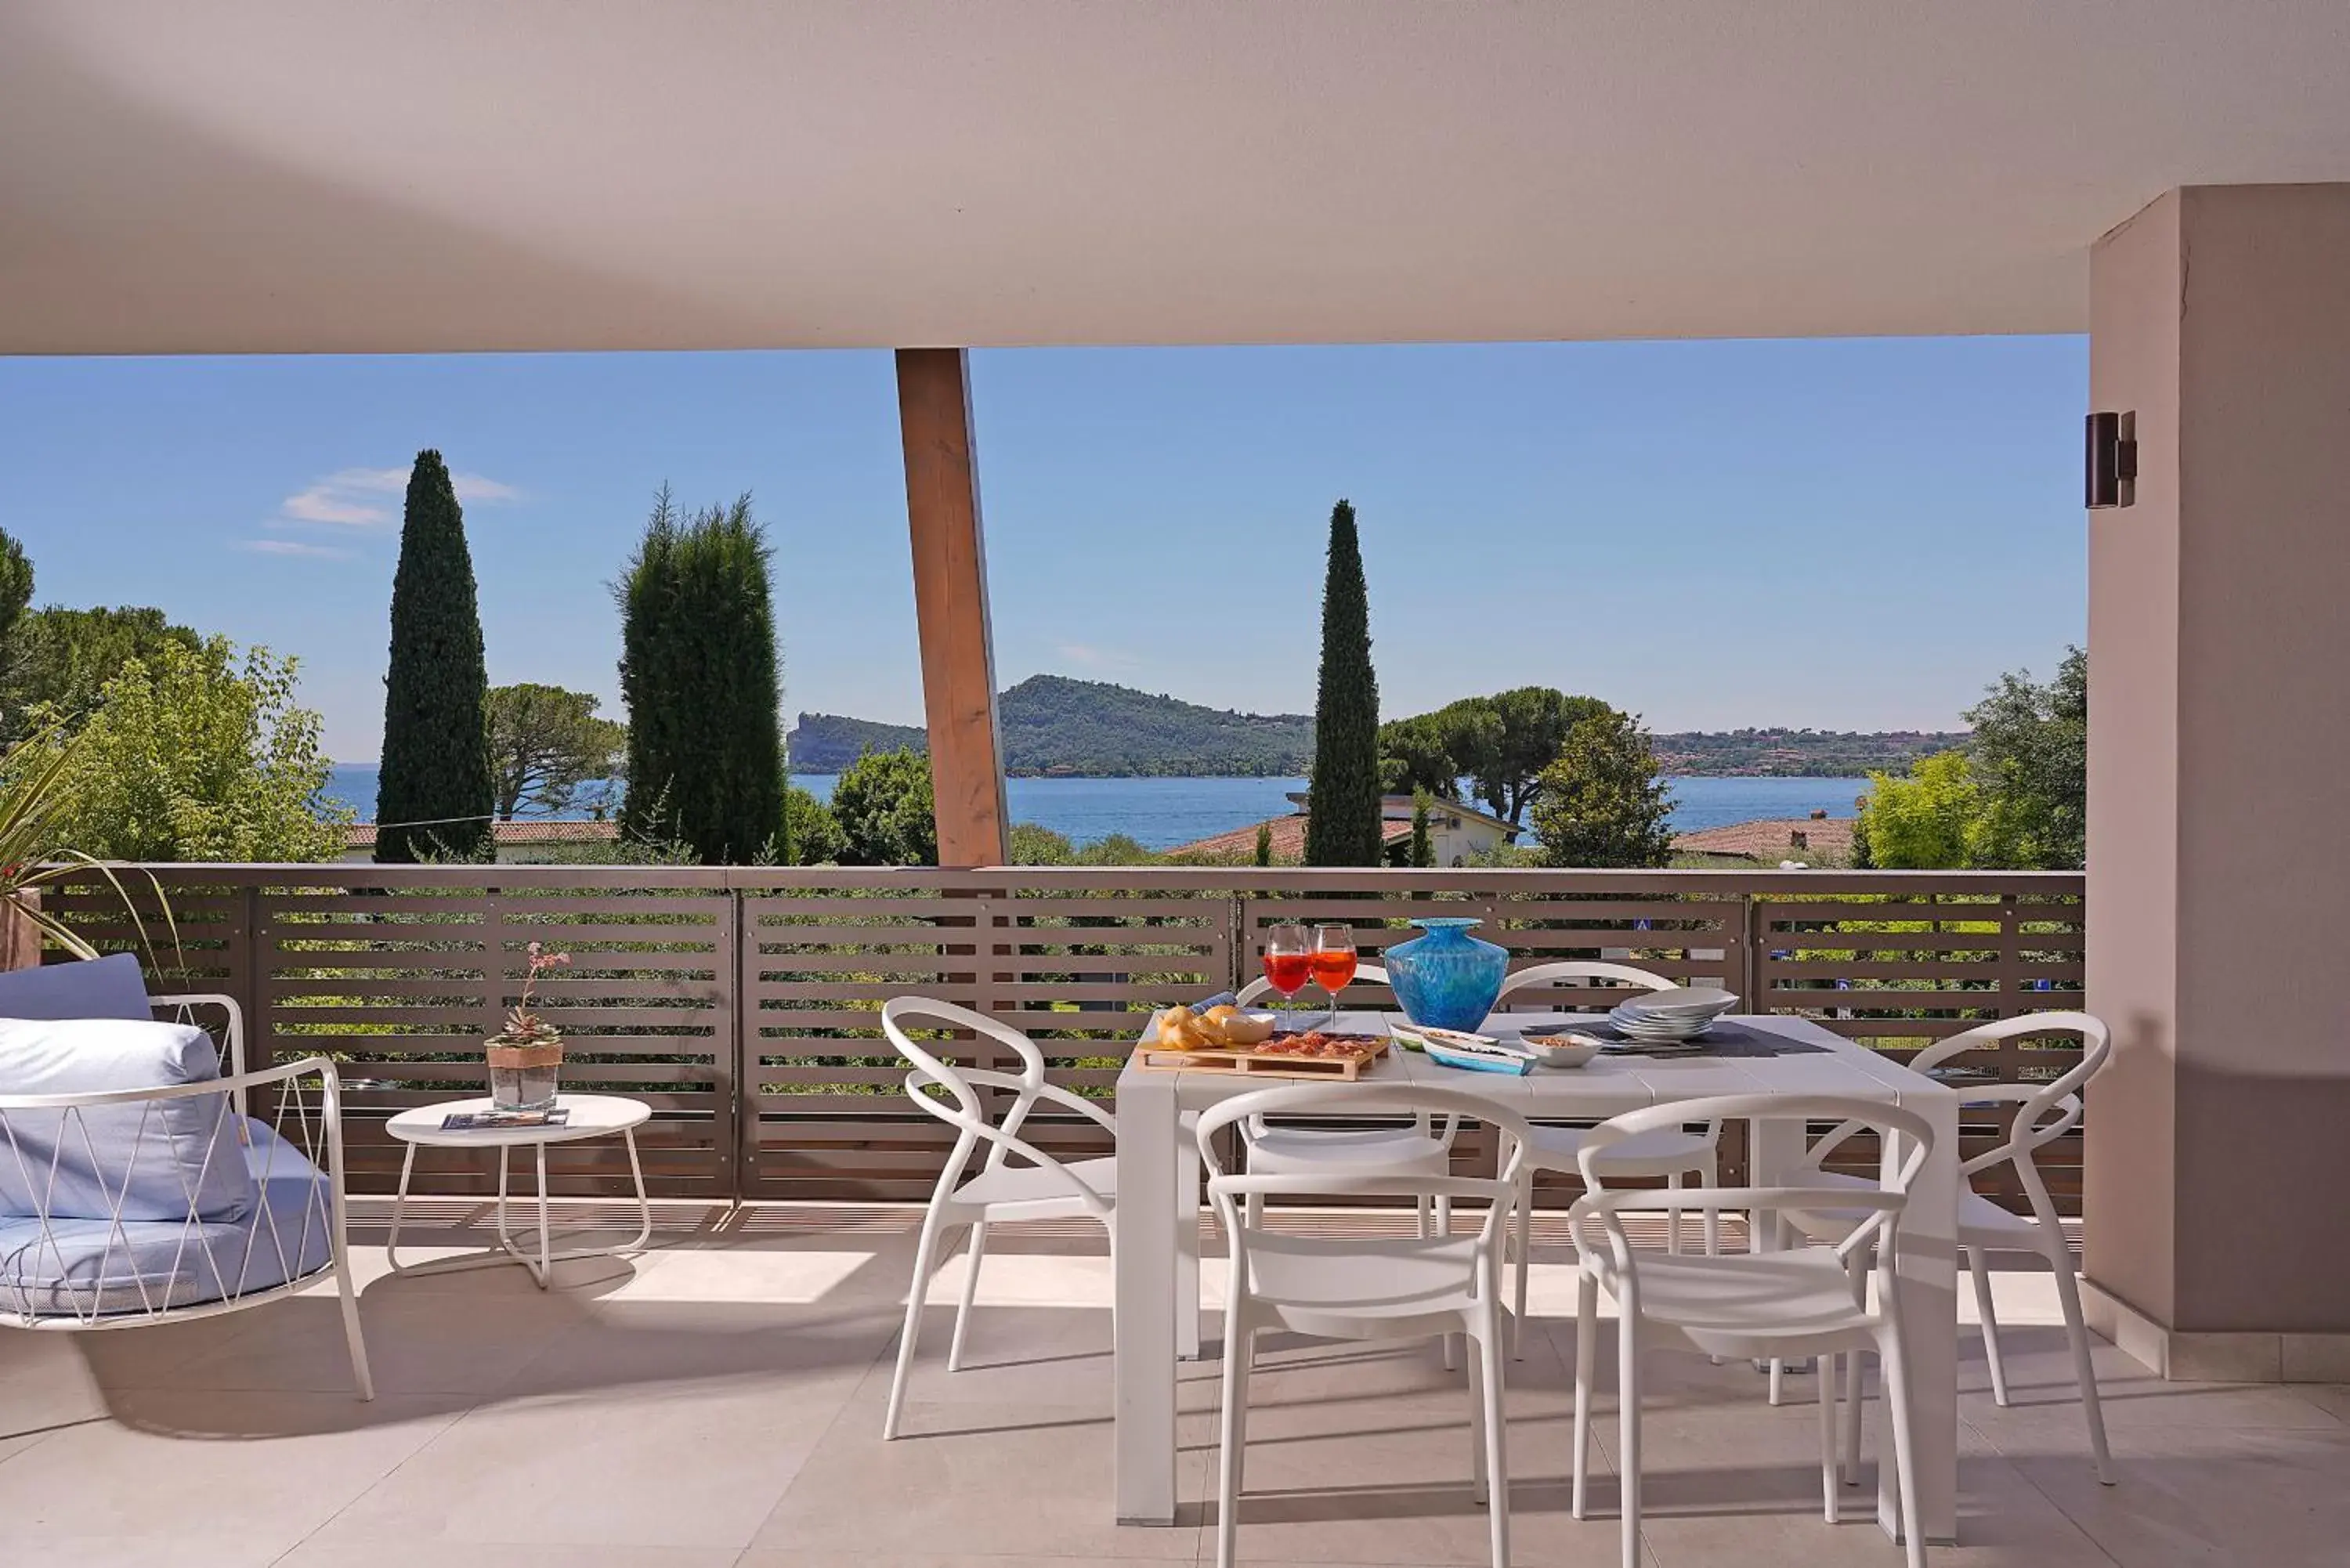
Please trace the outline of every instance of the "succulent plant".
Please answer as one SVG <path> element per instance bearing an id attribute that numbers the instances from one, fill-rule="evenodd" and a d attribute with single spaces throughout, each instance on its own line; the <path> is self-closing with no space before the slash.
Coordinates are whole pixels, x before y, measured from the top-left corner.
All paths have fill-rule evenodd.
<path id="1" fill-rule="evenodd" d="M 536 985 L 547 971 L 570 965 L 568 953 L 546 951 L 539 941 L 534 940 L 526 944 L 527 968 L 519 1002 L 509 1011 L 501 1032 L 493 1043 L 509 1045 L 540 1045 L 560 1042 L 559 1029 L 532 1010 Z"/>

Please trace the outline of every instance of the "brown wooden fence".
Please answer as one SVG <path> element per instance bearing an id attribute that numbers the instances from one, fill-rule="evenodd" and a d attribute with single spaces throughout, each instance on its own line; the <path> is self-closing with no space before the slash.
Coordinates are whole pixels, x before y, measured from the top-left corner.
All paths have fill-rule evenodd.
<path id="1" fill-rule="evenodd" d="M 227 991 L 248 1013 L 254 1064 L 325 1049 L 346 1064 L 355 1186 L 386 1190 L 398 1163 L 380 1124 L 395 1108 L 480 1090 L 480 1043 L 518 992 L 525 944 L 535 940 L 572 952 L 574 966 L 546 986 L 548 1012 L 570 1038 L 566 1080 L 647 1098 L 656 1112 L 644 1137 L 649 1179 L 661 1194 L 709 1198 L 911 1199 L 926 1195 L 947 1146 L 941 1125 L 910 1107 L 877 1020 L 881 1001 L 903 992 L 937 995 L 1007 1019 L 1042 1043 L 1061 1083 L 1106 1097 L 1149 1009 L 1232 987 L 1250 975 L 1263 927 L 1287 919 L 1352 921 L 1367 960 L 1413 933 L 1403 921 L 1420 915 L 1471 915 L 1521 962 L 1604 956 L 1737 991 L 1759 1010 L 1803 1013 L 1898 1057 L 1978 1021 L 2082 1004 L 2081 877 L 2030 873 L 1003 868 L 980 869 L 159 866 L 178 941 L 146 910 L 159 986 Z M 2008 1043 L 1969 1064 L 2003 1081 L 2053 1076 L 2078 1059 L 2076 1042 L 2056 1035 Z M 619 1149 L 584 1142 L 552 1151 L 558 1190 L 613 1194 L 626 1180 Z M 134 933 L 110 892 L 77 888 L 54 903 L 109 945 L 130 945 Z M 490 1190 L 494 1168 L 462 1150 L 420 1157 L 420 1186 L 453 1194 Z M 1043 1141 L 1072 1155 L 1104 1151 L 1088 1123 L 1037 1125 Z M 2076 1194 L 2077 1139 L 2048 1156 L 2053 1188 Z M 1998 1133 L 1988 1110 L 1968 1120 L 1974 1147 Z M 992 1047 L 949 1043 L 962 1060 L 993 1066 Z M 1372 1006 L 1386 993 L 1358 986 L 1347 1000 Z"/>

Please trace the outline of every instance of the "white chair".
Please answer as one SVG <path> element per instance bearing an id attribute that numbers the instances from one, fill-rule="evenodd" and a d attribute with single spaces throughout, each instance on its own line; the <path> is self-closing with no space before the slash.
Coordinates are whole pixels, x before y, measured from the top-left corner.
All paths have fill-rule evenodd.
<path id="1" fill-rule="evenodd" d="M 1251 1171 L 1262 1175 L 1295 1175 L 1336 1166 L 1357 1174 L 1378 1172 L 1435 1177 L 1448 1175 L 1460 1124 L 1457 1118 L 1419 1115 L 1408 1124 L 1347 1128 L 1269 1127 L 1260 1118 L 1248 1127 Z M 1419 1204 L 1420 1234 L 1443 1234 L 1450 1227 L 1450 1200 L 1440 1196 Z M 1237 1002 L 1244 1007 L 1270 993 L 1269 982 L 1261 977 L 1241 989 Z M 1388 974 L 1380 966 L 1362 964 L 1357 970 L 1357 981 L 1387 985 Z M 1251 1199 L 1250 1224 L 1261 1224 L 1263 1206 L 1262 1193 Z"/>
<path id="2" fill-rule="evenodd" d="M 1973 1283 L 1994 1399 L 2003 1407 L 2009 1400 L 1986 1257 L 1993 1251 L 2038 1255 L 2054 1272 L 2099 1480 L 2111 1485 L 2114 1480 L 2092 1356 L 2070 1250 L 2033 1153 L 2077 1126 L 2083 1115 L 2082 1089 L 2101 1067 L 2110 1051 L 2110 1033 L 2101 1020 L 2082 1012 L 2047 1012 L 1991 1023 L 1947 1038 L 1911 1059 L 1911 1068 L 1926 1072 L 1962 1054 L 2021 1035 L 2076 1031 L 2084 1039 L 2080 1062 L 2048 1083 L 1970 1085 L 1960 1090 L 1967 1104 L 2012 1103 L 2019 1106 L 2007 1138 L 1961 1163 L 1967 1176 L 2004 1164 L 2012 1166 L 2029 1200 L 2032 1215 L 2020 1215 L 1970 1189 L 1961 1193 L 1958 1239 Z M 1860 1179 L 1819 1168 L 1823 1161 L 1859 1127 L 1838 1127 L 1808 1149 L 1805 1183 L 1832 1189 L 1864 1185 Z M 1786 1213 L 1792 1227 L 1814 1240 L 1841 1241 L 1865 1218 L 1842 1210 Z M 1851 1391 L 1856 1411 L 1859 1391 L 1856 1369 Z M 1856 1417 L 1848 1428 L 1856 1443 Z"/>
<path id="3" fill-rule="evenodd" d="M 1500 1266 L 1509 1212 L 1519 1197 L 1525 1125 L 1513 1115 L 1458 1090 L 1355 1083 L 1273 1089 L 1238 1096 L 1201 1115 L 1196 1134 L 1212 1201 L 1230 1241 L 1231 1266 L 1224 1328 L 1217 1561 L 1220 1568 L 1233 1565 L 1243 1469 L 1248 1392 L 1257 1334 L 1270 1329 L 1350 1342 L 1464 1336 L 1472 1349 L 1472 1479 L 1488 1511 L 1493 1568 L 1509 1563 L 1509 1501 L 1500 1347 Z M 1405 1174 L 1324 1164 L 1307 1171 L 1266 1175 L 1253 1158 L 1247 1174 L 1227 1174 L 1219 1159 L 1216 1135 L 1276 1115 L 1352 1114 L 1359 1111 L 1458 1120 L 1470 1114 L 1502 1127 L 1512 1149 L 1495 1179 Z M 1490 1207 L 1476 1232 L 1397 1239 L 1300 1237 L 1263 1230 L 1254 1200 L 1266 1195 L 1370 1197 L 1482 1200 Z"/>
<path id="4" fill-rule="evenodd" d="M 1063 1162 L 1020 1136 L 1025 1120 L 1040 1101 L 1079 1113 L 1115 1136 L 1115 1120 L 1097 1105 L 1045 1081 L 1045 1059 L 1033 1040 L 996 1020 L 958 1005 L 923 997 L 899 997 L 884 1003 L 883 1032 L 911 1066 L 904 1084 L 915 1105 L 955 1128 L 958 1136 L 938 1179 L 921 1229 L 883 1432 L 885 1441 L 896 1437 L 931 1276 L 939 1263 L 941 1246 L 958 1230 L 971 1230 L 970 1254 L 950 1346 L 948 1370 L 959 1370 L 990 1222 L 1083 1216 L 1099 1220 L 1114 1240 L 1115 1158 Z M 1018 1075 L 955 1066 L 912 1038 L 909 1026 L 917 1019 L 937 1027 L 969 1031 L 1012 1050 L 1024 1064 Z M 979 1092 L 983 1087 L 1013 1096 L 999 1123 L 990 1121 Z M 974 1171 L 972 1164 L 982 1142 L 991 1146 Z"/>
<path id="5" fill-rule="evenodd" d="M 18 984 L 54 992 L 57 1007 L 1 1003 L 0 1039 L 0 1325 L 44 1331 L 118 1331 L 244 1310 L 292 1295 L 329 1276 L 335 1280 L 353 1380 L 360 1400 L 375 1397 L 348 1263 L 345 1171 L 338 1068 L 319 1055 L 244 1072 L 243 1012 L 231 997 L 205 994 L 146 997 L 136 960 L 122 956 L 60 966 Z M 223 1018 L 220 1046 L 194 1020 L 198 1013 Z M 267 1123 L 246 1115 L 257 1091 L 274 1114 Z"/>
<path id="6" fill-rule="evenodd" d="M 1717 1119 L 1694 1131 L 1669 1124 L 1608 1149 L 1604 1168 L 1616 1179 L 1660 1179 L 1679 1189 L 1685 1175 L 1695 1174 L 1705 1186 L 1718 1181 L 1721 1125 Z M 1626 964 L 1594 961 L 1563 961 L 1529 966 L 1506 977 L 1496 1008 L 1514 998 L 1523 1002 L 1533 991 L 1598 981 L 1656 992 L 1675 989 L 1679 981 Z M 1536 1124 L 1526 1162 L 1529 1184 L 1540 1170 L 1575 1175 L 1590 1128 Z M 1528 1294 L 1533 1205 L 1530 1200 L 1520 1207 L 1515 1243 L 1516 1269 L 1513 1306 L 1513 1355 L 1519 1354 L 1517 1325 L 1524 1317 Z M 1702 1214 L 1707 1254 L 1719 1252 L 1719 1214 L 1710 1208 Z M 1679 1211 L 1669 1212 L 1669 1251 L 1680 1251 Z"/>
<path id="7" fill-rule="evenodd" d="M 1834 1356 L 1876 1350 L 1885 1369 L 1904 1542 L 1909 1568 L 1924 1568 L 1908 1378 L 1895 1279 L 1901 1257 L 1901 1220 L 1910 1184 L 1932 1150 L 1932 1127 L 1920 1115 L 1900 1107 L 1844 1097 L 1756 1095 L 1704 1099 L 1629 1112 L 1591 1130 L 1581 1160 L 1587 1190 L 1569 1212 L 1579 1262 L 1572 1513 L 1585 1518 L 1598 1292 L 1605 1288 L 1618 1303 L 1619 1437 L 1618 1451 L 1624 1568 L 1639 1568 L 1640 1356 L 1648 1348 L 1675 1348 L 1718 1357 L 1818 1358 L 1823 1511 L 1831 1524 L 1839 1519 Z M 1777 1117 L 1836 1120 L 1889 1134 L 1878 1185 L 1655 1190 L 1607 1189 L 1608 1149 L 1693 1116 L 1712 1119 Z M 1776 1215 L 1826 1203 L 1866 1216 L 1838 1244 L 1726 1256 L 1689 1257 L 1635 1252 L 1620 1221 L 1624 1213 L 1661 1211 L 1677 1204 Z M 1874 1263 L 1877 1285 L 1874 1308 L 1854 1277 L 1863 1261 Z"/>

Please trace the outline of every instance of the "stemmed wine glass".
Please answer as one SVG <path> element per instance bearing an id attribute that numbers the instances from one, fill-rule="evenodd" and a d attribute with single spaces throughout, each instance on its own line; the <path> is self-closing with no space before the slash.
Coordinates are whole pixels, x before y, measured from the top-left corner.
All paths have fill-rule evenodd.
<path id="1" fill-rule="evenodd" d="M 1305 926 L 1284 922 L 1267 928 L 1263 955 L 1263 971 L 1268 983 L 1286 1001 L 1293 998 L 1312 978 L 1314 956 L 1308 933 Z"/>
<path id="2" fill-rule="evenodd" d="M 1357 966 L 1357 953 L 1352 927 L 1341 924 L 1322 924 L 1315 928 L 1311 954 L 1311 968 L 1314 982 L 1326 992 L 1330 1002 L 1329 1017 L 1326 1028 L 1335 1027 L 1337 994 L 1353 981 Z"/>

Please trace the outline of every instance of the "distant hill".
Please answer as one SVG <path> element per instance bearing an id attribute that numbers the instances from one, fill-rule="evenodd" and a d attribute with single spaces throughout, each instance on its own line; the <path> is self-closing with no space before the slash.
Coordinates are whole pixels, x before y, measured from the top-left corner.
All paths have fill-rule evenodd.
<path id="1" fill-rule="evenodd" d="M 1660 767 L 1666 774 L 1700 775 L 1857 776 L 1872 771 L 1904 772 L 1918 757 L 1963 745 L 1970 738 L 1966 732 L 1846 732 L 1783 729 L 1745 729 L 1723 732 L 1686 732 L 1653 735 L 1653 747 Z"/>
<path id="2" fill-rule="evenodd" d="M 1007 772 L 1017 774 L 1217 776 L 1296 776 L 1308 772 L 1313 750 L 1313 721 L 1306 715 L 1257 715 L 1205 707 L 1107 683 L 1038 674 L 1001 693 L 998 711 Z M 804 713 L 787 739 L 793 769 L 801 773 L 832 773 L 852 763 L 864 750 L 927 749 L 924 730 L 831 715 Z"/>

